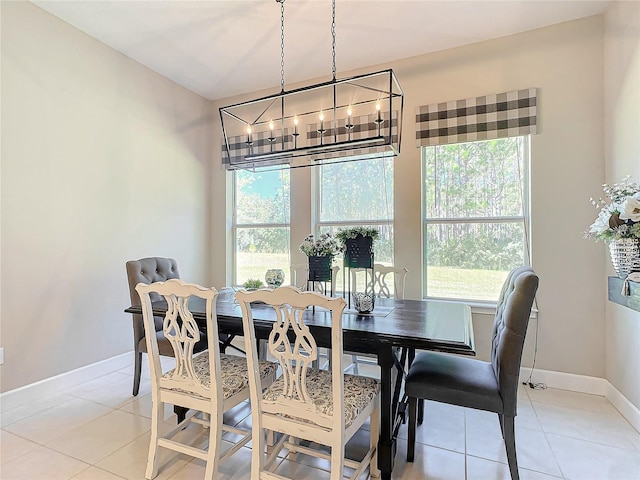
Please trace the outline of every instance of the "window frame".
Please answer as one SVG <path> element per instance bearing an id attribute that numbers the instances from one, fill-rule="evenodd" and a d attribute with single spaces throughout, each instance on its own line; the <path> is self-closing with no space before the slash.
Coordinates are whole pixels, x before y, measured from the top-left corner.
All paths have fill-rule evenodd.
<path id="1" fill-rule="evenodd" d="M 238 240 L 238 231 L 242 229 L 275 228 L 285 228 L 289 229 L 288 236 L 290 240 L 291 226 L 291 205 L 289 205 L 289 223 L 280 222 L 276 223 L 238 223 L 237 200 L 238 191 L 237 190 L 237 173 L 241 170 L 232 170 L 232 207 L 231 238 L 232 245 L 231 252 L 232 267 L 231 278 L 232 285 L 236 287 L 240 286 L 237 276 L 238 266 L 238 252 L 237 248 Z M 288 252 L 289 258 L 291 254 L 291 246 L 289 239 Z M 289 188 L 291 181 L 291 175 L 289 178 Z M 284 273 L 288 276 L 288 270 Z M 289 201 L 291 204 L 291 197 Z"/>
<path id="2" fill-rule="evenodd" d="M 493 309 L 497 303 L 497 299 L 493 301 L 478 299 L 428 295 L 428 284 L 426 249 L 427 228 L 431 225 L 462 224 L 501 224 L 514 223 L 521 224 L 523 228 L 523 256 L 525 265 L 530 267 L 531 259 L 531 228 L 530 194 L 531 186 L 531 134 L 485 140 L 481 140 L 459 143 L 472 143 L 519 138 L 523 138 L 522 185 L 521 195 L 522 203 L 522 216 L 455 217 L 427 218 L 426 195 L 425 189 L 426 177 L 426 150 L 432 148 L 437 148 L 444 145 L 420 146 L 421 172 L 422 233 L 421 250 L 422 260 L 421 264 L 423 285 L 422 290 L 423 299 L 465 303 L 482 309 L 486 308 Z"/>
<path id="3" fill-rule="evenodd" d="M 313 181 L 315 193 L 313 205 L 313 229 L 316 236 L 326 229 L 330 229 L 334 232 L 341 228 L 364 226 L 385 226 L 389 227 L 393 233 L 391 237 L 391 256 L 393 264 L 395 245 L 395 214 L 386 219 L 377 218 L 365 220 L 325 221 L 321 220 L 322 195 L 321 180 L 321 170 L 324 166 L 320 165 L 313 173 Z M 391 162 L 391 172 L 393 184 L 390 190 L 391 197 L 390 204 L 393 204 L 395 195 L 395 170 L 393 166 L 394 159 L 387 157 L 375 157 L 371 159 L 357 161 L 358 164 L 374 160 Z M 339 275 L 342 275 L 344 280 L 344 265 L 342 265 L 342 256 L 338 261 L 341 267 Z M 376 259 L 375 263 L 386 263 Z"/>

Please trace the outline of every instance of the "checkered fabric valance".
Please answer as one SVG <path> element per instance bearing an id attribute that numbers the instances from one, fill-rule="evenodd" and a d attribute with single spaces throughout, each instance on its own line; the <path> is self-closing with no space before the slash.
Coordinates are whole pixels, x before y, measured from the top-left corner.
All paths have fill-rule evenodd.
<path id="1" fill-rule="evenodd" d="M 227 155 L 224 140 L 221 145 L 222 163 L 229 169 L 238 168 L 252 162 L 244 160 L 246 155 L 252 155 L 269 153 L 275 151 L 294 149 L 295 145 L 293 136 L 294 130 L 290 128 L 286 128 L 283 136 L 275 143 L 269 141 L 270 131 L 261 131 L 252 133 L 252 143 L 247 143 L 247 135 L 229 137 L 229 150 L 231 158 Z M 331 122 L 325 123 L 324 144 L 330 144 L 344 142 L 351 140 L 364 140 L 377 137 L 388 132 L 389 124 L 388 112 L 381 112 L 380 116 L 381 124 L 377 123 L 375 114 L 352 117 L 351 122 L 355 125 L 350 131 L 346 129 L 347 118 L 338 119 L 336 131 L 330 126 Z M 300 144 L 305 140 L 305 145 L 314 146 L 319 146 L 323 144 L 320 139 L 319 124 L 306 125 L 306 132 L 301 137 Z M 391 143 L 398 143 L 398 110 L 393 110 L 391 120 Z M 379 150 L 375 148 L 354 148 L 350 153 L 360 155 L 371 154 L 372 158 L 379 156 Z M 336 157 L 333 153 L 318 153 L 313 155 L 313 160 L 319 160 Z"/>
<path id="2" fill-rule="evenodd" d="M 234 163 L 243 163 L 245 155 L 258 154 L 262 154 L 272 152 L 276 148 L 283 150 L 294 148 L 293 136 L 290 134 L 294 133 L 293 128 L 285 128 L 283 137 L 278 140 L 278 146 L 274 145 L 274 143 L 269 141 L 270 134 L 268 131 L 254 132 L 252 135 L 252 140 L 251 144 L 247 144 L 247 135 L 230 137 L 229 140 L 229 148 L 232 158 L 230 159 L 228 155 L 223 141 L 221 148 L 222 154 L 222 163 L 228 167 Z"/>
<path id="3" fill-rule="evenodd" d="M 475 141 L 532 134 L 536 134 L 537 112 L 537 88 L 526 89 L 468 99 L 416 107 L 416 142 L 418 147 Z"/>

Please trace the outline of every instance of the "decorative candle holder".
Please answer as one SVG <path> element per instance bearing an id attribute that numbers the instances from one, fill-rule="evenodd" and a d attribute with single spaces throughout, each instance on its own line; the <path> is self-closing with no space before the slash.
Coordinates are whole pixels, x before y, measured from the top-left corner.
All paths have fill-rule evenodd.
<path id="1" fill-rule="evenodd" d="M 351 132 L 354 127 L 354 126 L 351 122 L 350 124 L 349 119 L 345 125 L 345 129 L 347 130 L 348 137 L 348 141 L 351 141 Z"/>
<path id="2" fill-rule="evenodd" d="M 381 127 L 384 122 L 384 121 L 380 116 L 380 112 L 378 112 L 378 116 L 374 123 L 377 124 L 377 135 L 380 136 L 381 136 Z"/>
<path id="3" fill-rule="evenodd" d="M 368 293 L 360 292 L 356 292 L 354 295 L 354 307 L 358 312 L 363 314 L 370 313 L 374 308 L 376 295 L 372 292 Z"/>
<path id="4" fill-rule="evenodd" d="M 265 275 L 265 281 L 269 288 L 276 288 L 280 286 L 284 281 L 284 271 L 281 269 L 268 269 Z"/>

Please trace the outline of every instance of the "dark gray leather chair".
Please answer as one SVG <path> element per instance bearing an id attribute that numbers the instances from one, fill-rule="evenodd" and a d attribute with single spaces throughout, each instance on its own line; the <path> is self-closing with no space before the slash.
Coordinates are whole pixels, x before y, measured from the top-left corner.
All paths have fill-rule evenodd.
<path id="1" fill-rule="evenodd" d="M 418 405 L 424 399 L 498 413 L 512 480 L 519 480 L 515 442 L 514 420 L 517 413 L 517 393 L 522 352 L 529 319 L 539 280 L 531 267 L 519 267 L 510 272 L 502 289 L 493 326 L 491 361 L 487 362 L 471 358 L 435 352 L 427 352 L 417 355 L 410 368 L 406 379 L 405 392 L 409 399 L 409 423 L 407 461 L 414 461 L 416 423 L 422 423 L 423 415 L 422 405 L 418 413 Z"/>
<path id="2" fill-rule="evenodd" d="M 149 284 L 175 278 L 180 278 L 176 260 L 170 258 L 150 257 L 126 262 L 126 267 L 130 293 L 131 305 L 141 305 L 140 297 L 135 288 L 138 283 Z M 134 372 L 133 395 L 137 396 L 139 390 L 142 360 L 142 353 L 147 351 L 143 319 L 142 315 L 133 314 L 134 348 L 134 355 L 135 361 Z M 162 330 L 163 317 L 155 317 L 156 333 L 160 355 L 173 357 L 174 353 L 171 344 L 165 337 Z M 207 335 L 201 332 L 201 340 L 195 344 L 194 351 L 199 352 L 207 348 Z M 158 294 L 152 294 L 151 301 L 157 301 L 162 299 Z"/>

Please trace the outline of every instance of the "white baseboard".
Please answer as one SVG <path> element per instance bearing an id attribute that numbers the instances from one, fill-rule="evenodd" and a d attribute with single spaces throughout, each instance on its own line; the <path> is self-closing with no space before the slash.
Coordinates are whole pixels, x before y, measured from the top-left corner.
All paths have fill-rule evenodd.
<path id="1" fill-rule="evenodd" d="M 57 394 L 61 391 L 75 386 L 103 375 L 119 370 L 128 366 L 133 365 L 133 351 L 101 361 L 52 377 L 0 394 L 0 410 L 6 411 L 19 406 L 24 403 L 48 396 Z"/>
<path id="2" fill-rule="evenodd" d="M 629 422 L 639 433 L 640 431 L 640 409 L 631 403 L 624 395 L 608 382 L 607 383 L 607 391 L 605 396 L 612 404 Z"/>
<path id="3" fill-rule="evenodd" d="M 18 407 L 24 403 L 54 394 L 82 383 L 132 365 L 132 351 L 89 365 L 0 394 L 0 410 L 7 410 Z M 640 409 L 631 403 L 627 398 L 605 379 L 601 378 L 536 369 L 531 379 L 532 383 L 545 383 L 548 387 L 602 396 L 606 397 L 612 404 L 636 430 L 640 432 Z M 531 368 L 522 368 L 520 377 L 523 381 L 529 378 Z"/>
<path id="4" fill-rule="evenodd" d="M 531 378 L 532 383 L 545 383 L 548 387 L 602 396 L 606 396 L 608 381 L 602 378 L 552 371 L 535 369 Z M 520 378 L 523 382 L 528 378 L 532 368 L 525 367 L 520 370 Z"/>
<path id="5" fill-rule="evenodd" d="M 640 431 L 640 409 L 634 405 L 618 390 L 606 379 L 581 375 L 535 369 L 533 373 L 531 383 L 545 383 L 548 387 L 595 395 L 604 396 L 623 416 L 639 433 Z M 521 368 L 520 377 L 522 381 L 527 380 L 532 369 L 528 368 Z"/>

